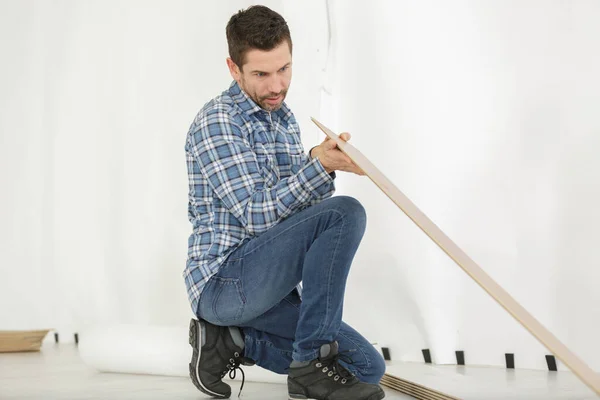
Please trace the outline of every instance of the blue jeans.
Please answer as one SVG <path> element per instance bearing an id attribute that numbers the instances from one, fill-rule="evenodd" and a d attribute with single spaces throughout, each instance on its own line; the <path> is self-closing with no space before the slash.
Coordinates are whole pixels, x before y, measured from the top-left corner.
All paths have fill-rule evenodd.
<path id="1" fill-rule="evenodd" d="M 366 222 L 365 210 L 357 200 L 344 196 L 336 196 L 309 207 L 285 219 L 266 232 L 237 248 L 204 287 L 198 306 L 198 317 L 216 325 L 240 327 L 244 335 L 245 346 L 244 355 L 254 360 L 257 365 L 280 374 L 286 374 L 292 360 L 309 361 L 318 357 L 320 345 L 337 340 L 340 352 L 352 358 L 352 363 L 341 362 L 363 382 L 378 383 L 385 371 L 385 363 L 378 351 L 358 332 L 342 321 L 343 301 L 347 278 L 352 261 L 364 233 Z M 302 298 L 295 288 L 301 280 L 303 284 Z"/>

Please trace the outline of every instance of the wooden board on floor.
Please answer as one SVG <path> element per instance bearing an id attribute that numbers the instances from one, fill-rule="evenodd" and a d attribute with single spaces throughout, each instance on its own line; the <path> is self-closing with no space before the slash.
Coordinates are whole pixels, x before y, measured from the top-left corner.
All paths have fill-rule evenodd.
<path id="1" fill-rule="evenodd" d="M 433 389 L 409 380 L 403 379 L 389 373 L 386 373 L 383 377 L 380 383 L 383 385 L 420 399 L 431 400 L 461 400 Z"/>
<path id="2" fill-rule="evenodd" d="M 386 386 L 390 388 L 413 397 L 420 400 L 460 400 L 453 397 L 445 396 L 437 394 L 435 391 L 429 391 L 426 389 L 424 389 L 417 385 L 411 385 L 402 380 L 388 379 L 384 377 L 380 382 L 381 385 Z"/>
<path id="3" fill-rule="evenodd" d="M 39 351 L 42 343 L 42 341 L 49 331 L 50 330 L 30 330 L 28 331 L 0 331 L 0 353 L 5 352 Z"/>
<path id="4" fill-rule="evenodd" d="M 366 157 L 350 144 L 342 140 L 333 132 L 315 119 L 311 118 L 313 122 L 330 138 L 336 142 L 341 151 L 348 155 L 385 194 L 432 240 L 470 276 L 477 283 L 535 337 L 569 368 L 586 384 L 600 396 L 600 376 L 571 351 L 497 283 L 463 251 L 379 170 Z"/>

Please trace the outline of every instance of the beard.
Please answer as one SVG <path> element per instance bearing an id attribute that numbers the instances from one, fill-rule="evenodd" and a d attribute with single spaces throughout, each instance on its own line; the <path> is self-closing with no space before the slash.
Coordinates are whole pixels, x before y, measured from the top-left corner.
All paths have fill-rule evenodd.
<path id="1" fill-rule="evenodd" d="M 279 93 L 272 93 L 268 95 L 259 97 L 255 94 L 253 99 L 259 106 L 267 111 L 275 111 L 281 108 L 287 94 L 287 88 Z M 277 97 L 281 97 L 277 104 L 270 103 L 266 101 L 269 98 L 274 98 Z"/>
<path id="2" fill-rule="evenodd" d="M 270 93 L 264 96 L 260 96 L 255 92 L 251 92 L 246 86 L 244 81 L 242 80 L 241 84 L 242 88 L 251 99 L 258 105 L 263 109 L 267 111 L 276 111 L 281 108 L 282 104 L 286 97 L 289 88 L 287 88 L 278 93 Z M 275 104 L 265 101 L 269 98 L 274 98 L 276 97 L 281 97 L 279 101 Z"/>

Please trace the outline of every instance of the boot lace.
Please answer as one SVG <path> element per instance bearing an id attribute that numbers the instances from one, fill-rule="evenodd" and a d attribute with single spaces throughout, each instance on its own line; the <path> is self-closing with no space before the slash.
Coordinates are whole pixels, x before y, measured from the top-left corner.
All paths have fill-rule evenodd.
<path id="1" fill-rule="evenodd" d="M 321 368 L 321 371 L 326 374 L 335 381 L 340 381 L 341 384 L 345 384 L 353 379 L 356 376 L 343 366 L 339 361 L 343 361 L 348 364 L 353 364 L 353 361 L 351 357 L 346 355 L 347 351 L 345 352 L 339 353 L 334 356 L 330 359 L 321 360 L 315 364 L 315 368 Z"/>
<path id="2" fill-rule="evenodd" d="M 230 358 L 228 363 L 225 368 L 221 374 L 221 379 L 228 375 L 230 379 L 234 380 L 238 369 L 242 374 L 242 381 L 238 395 L 240 397 L 245 381 L 245 374 L 241 366 L 242 365 L 250 366 L 254 364 L 254 362 L 247 358 L 241 357 L 239 353 L 235 352 L 232 358 Z"/>

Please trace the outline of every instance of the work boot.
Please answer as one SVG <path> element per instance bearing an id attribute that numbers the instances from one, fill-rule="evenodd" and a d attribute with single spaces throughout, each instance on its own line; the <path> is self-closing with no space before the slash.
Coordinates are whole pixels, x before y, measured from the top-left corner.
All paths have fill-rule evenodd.
<path id="1" fill-rule="evenodd" d="M 385 394 L 379 385 L 365 383 L 361 381 L 343 366 L 339 363 L 340 359 L 347 361 L 345 357 L 338 353 L 338 343 L 334 342 L 321 346 L 319 358 L 308 362 L 300 362 L 294 361 L 290 367 L 288 375 L 288 391 L 290 400 L 379 400 L 384 398 Z"/>
<path id="2" fill-rule="evenodd" d="M 223 327 L 214 325 L 204 320 L 191 319 L 189 330 L 189 342 L 193 349 L 192 359 L 189 365 L 190 376 L 195 386 L 202 392 L 215 398 L 229 398 L 231 394 L 231 386 L 221 381 L 228 372 L 231 379 L 235 379 L 236 372 L 239 368 L 242 373 L 242 384 L 240 388 L 240 394 L 244 384 L 245 377 L 240 365 L 254 365 L 253 361 L 243 356 L 243 340 L 238 332 L 235 339 L 231 330 L 237 330 L 237 328 Z"/>

